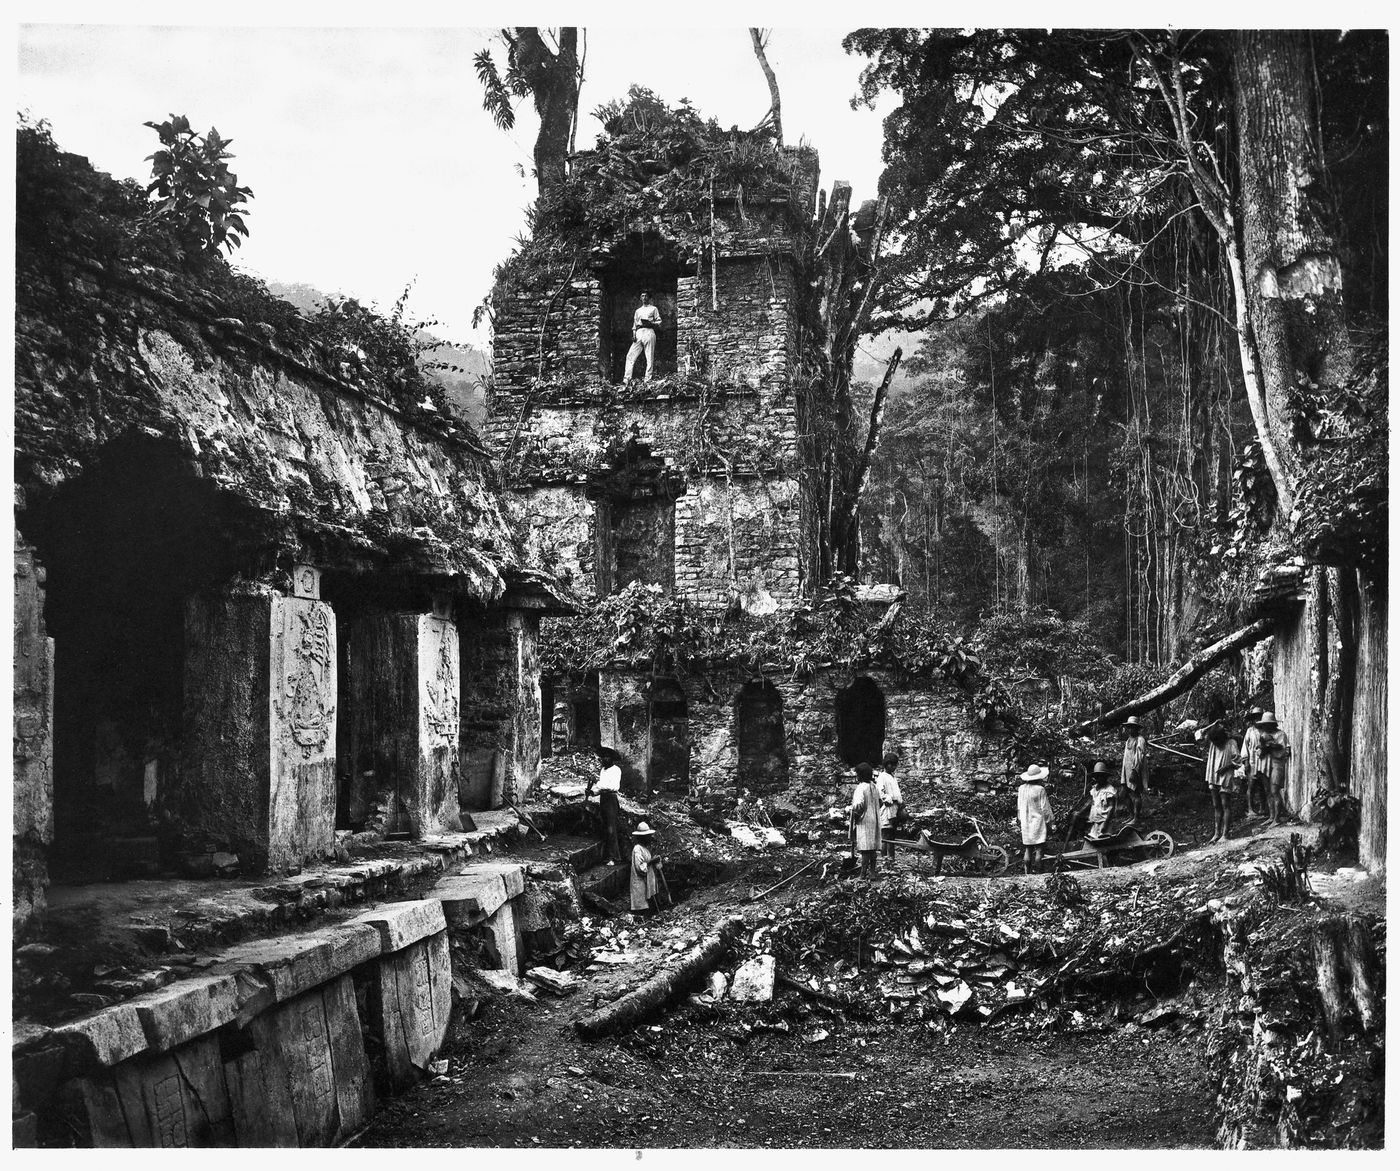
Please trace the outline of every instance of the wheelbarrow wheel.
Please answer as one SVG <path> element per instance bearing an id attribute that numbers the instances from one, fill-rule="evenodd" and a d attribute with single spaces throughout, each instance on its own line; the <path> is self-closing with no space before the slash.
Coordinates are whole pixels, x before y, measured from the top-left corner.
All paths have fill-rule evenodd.
<path id="1" fill-rule="evenodd" d="M 1163 830 L 1155 830 L 1144 836 L 1147 856 L 1153 859 L 1166 859 L 1173 855 L 1175 847 L 1174 839 Z"/>
<path id="2" fill-rule="evenodd" d="M 985 877 L 999 875 L 1007 870 L 1009 863 L 1009 855 L 1003 847 L 990 845 L 984 848 L 983 853 L 993 855 L 989 857 L 969 858 L 967 862 L 967 869 L 974 875 Z"/>

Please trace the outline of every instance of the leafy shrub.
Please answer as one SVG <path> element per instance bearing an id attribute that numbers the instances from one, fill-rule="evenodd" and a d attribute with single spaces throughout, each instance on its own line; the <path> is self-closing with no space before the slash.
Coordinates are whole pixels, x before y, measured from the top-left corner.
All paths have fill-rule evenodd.
<path id="1" fill-rule="evenodd" d="M 248 232 L 243 216 L 247 210 L 246 201 L 254 196 L 251 188 L 239 185 L 227 162 L 233 156 L 227 149 L 231 141 L 223 138 L 214 127 L 202 136 L 192 131 L 186 116 L 172 114 L 167 122 L 144 122 L 159 135 L 161 148 L 147 158 L 152 164 L 152 178 L 145 191 L 155 199 L 148 213 L 154 222 L 170 229 L 185 259 L 195 259 L 238 247 Z"/>

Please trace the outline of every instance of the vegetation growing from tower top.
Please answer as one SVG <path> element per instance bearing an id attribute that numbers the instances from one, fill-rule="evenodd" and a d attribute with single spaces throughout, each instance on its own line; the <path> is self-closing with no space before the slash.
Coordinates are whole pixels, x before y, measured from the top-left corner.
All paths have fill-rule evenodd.
<path id="1" fill-rule="evenodd" d="M 666 235 L 683 254 L 696 255 L 712 244 L 714 200 L 717 195 L 742 199 L 787 194 L 797 161 L 775 141 L 771 126 L 752 130 L 724 129 L 713 119 L 705 119 L 686 99 L 671 107 L 649 89 L 633 85 L 625 100 L 612 100 L 593 111 L 603 128 L 593 150 L 576 154 L 566 180 L 543 194 L 527 212 L 527 232 L 512 255 L 496 270 L 496 295 L 559 265 L 566 266 L 636 226 L 653 224 L 664 215 Z"/>

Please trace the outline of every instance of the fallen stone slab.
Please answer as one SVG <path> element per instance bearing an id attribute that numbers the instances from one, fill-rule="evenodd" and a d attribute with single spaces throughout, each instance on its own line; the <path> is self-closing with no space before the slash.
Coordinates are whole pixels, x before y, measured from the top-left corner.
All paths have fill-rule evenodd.
<path id="1" fill-rule="evenodd" d="M 448 922 L 456 926 L 471 926 L 483 921 L 497 910 L 508 898 L 504 879 L 500 874 L 474 871 L 441 879 L 429 892 L 430 897 L 440 900 Z"/>
<path id="2" fill-rule="evenodd" d="M 389 953 L 398 951 L 422 939 L 446 930 L 446 922 L 441 901 L 437 897 L 381 905 L 359 915 L 348 921 L 351 925 L 365 924 L 373 927 L 380 933 L 383 951 Z"/>
<path id="3" fill-rule="evenodd" d="M 240 998 L 237 981 L 232 974 L 224 973 L 183 980 L 125 1003 L 135 1010 L 151 1049 L 163 1053 L 225 1025 L 238 1015 Z"/>
<path id="4" fill-rule="evenodd" d="M 318 930 L 309 934 L 255 941 L 240 945 L 223 953 L 218 971 L 228 970 L 224 965 L 246 965 L 254 967 L 270 980 L 274 1001 L 281 1002 L 321 985 L 380 955 L 383 948 L 382 936 L 377 928 L 367 923 L 353 923 Z"/>
<path id="5" fill-rule="evenodd" d="M 534 967 L 524 973 L 526 979 L 558 996 L 564 996 L 576 990 L 583 983 L 571 974 L 544 967 Z"/>
<path id="6" fill-rule="evenodd" d="M 504 885 L 505 893 L 507 900 L 523 894 L 525 881 L 525 867 L 518 863 L 501 863 L 473 862 L 460 872 L 460 877 L 472 877 L 493 875 L 499 877 Z"/>
<path id="7" fill-rule="evenodd" d="M 735 971 L 728 993 L 731 999 L 740 1002 L 766 1002 L 772 1000 L 776 975 L 776 960 L 770 953 L 750 958 Z"/>
<path id="8" fill-rule="evenodd" d="M 148 1049 L 148 1042 L 139 1017 L 131 1002 L 111 1006 L 91 1015 L 56 1026 L 52 1034 L 74 1050 L 81 1063 L 93 1063 L 106 1067 L 117 1064 Z"/>
<path id="9" fill-rule="evenodd" d="M 506 971 L 486 969 L 475 971 L 474 977 L 491 988 L 530 1003 L 537 1002 L 537 995 L 515 975 Z"/>

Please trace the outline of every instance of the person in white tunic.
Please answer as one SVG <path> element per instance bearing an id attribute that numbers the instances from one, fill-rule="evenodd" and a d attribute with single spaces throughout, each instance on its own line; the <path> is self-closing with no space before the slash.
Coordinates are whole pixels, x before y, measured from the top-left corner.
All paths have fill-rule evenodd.
<path id="1" fill-rule="evenodd" d="M 645 356 L 645 380 L 650 381 L 652 377 L 657 334 L 662 322 L 661 311 L 652 303 L 650 292 L 643 291 L 640 304 L 634 315 L 633 334 L 634 340 L 627 354 L 624 379 L 629 382 L 634 380 L 636 363 L 639 357 Z"/>
<path id="2" fill-rule="evenodd" d="M 1021 784 L 1018 790 L 1018 814 L 1023 846 L 1023 872 L 1029 874 L 1038 870 L 1047 836 L 1054 831 L 1055 821 L 1044 782 L 1049 776 L 1048 767 L 1034 763 L 1020 777 Z"/>
<path id="3" fill-rule="evenodd" d="M 860 876 L 873 878 L 876 874 L 878 853 L 881 845 L 881 834 L 879 816 L 879 796 L 874 780 L 874 767 L 865 761 L 855 765 L 857 781 L 849 811 L 851 817 L 855 848 L 861 856 Z"/>
<path id="4" fill-rule="evenodd" d="M 652 852 L 651 847 L 655 831 L 644 821 L 639 823 L 632 836 L 634 842 L 632 853 L 629 890 L 631 911 L 637 916 L 648 916 L 656 910 L 656 900 L 659 889 L 657 869 L 662 863 Z"/>
<path id="5" fill-rule="evenodd" d="M 883 855 L 893 857 L 895 850 L 894 845 L 886 839 L 890 832 L 897 829 L 903 815 L 903 802 L 901 790 L 893 771 L 899 765 L 899 757 L 895 752 L 884 753 L 882 761 L 883 767 L 874 777 L 880 804 L 880 821 Z"/>

